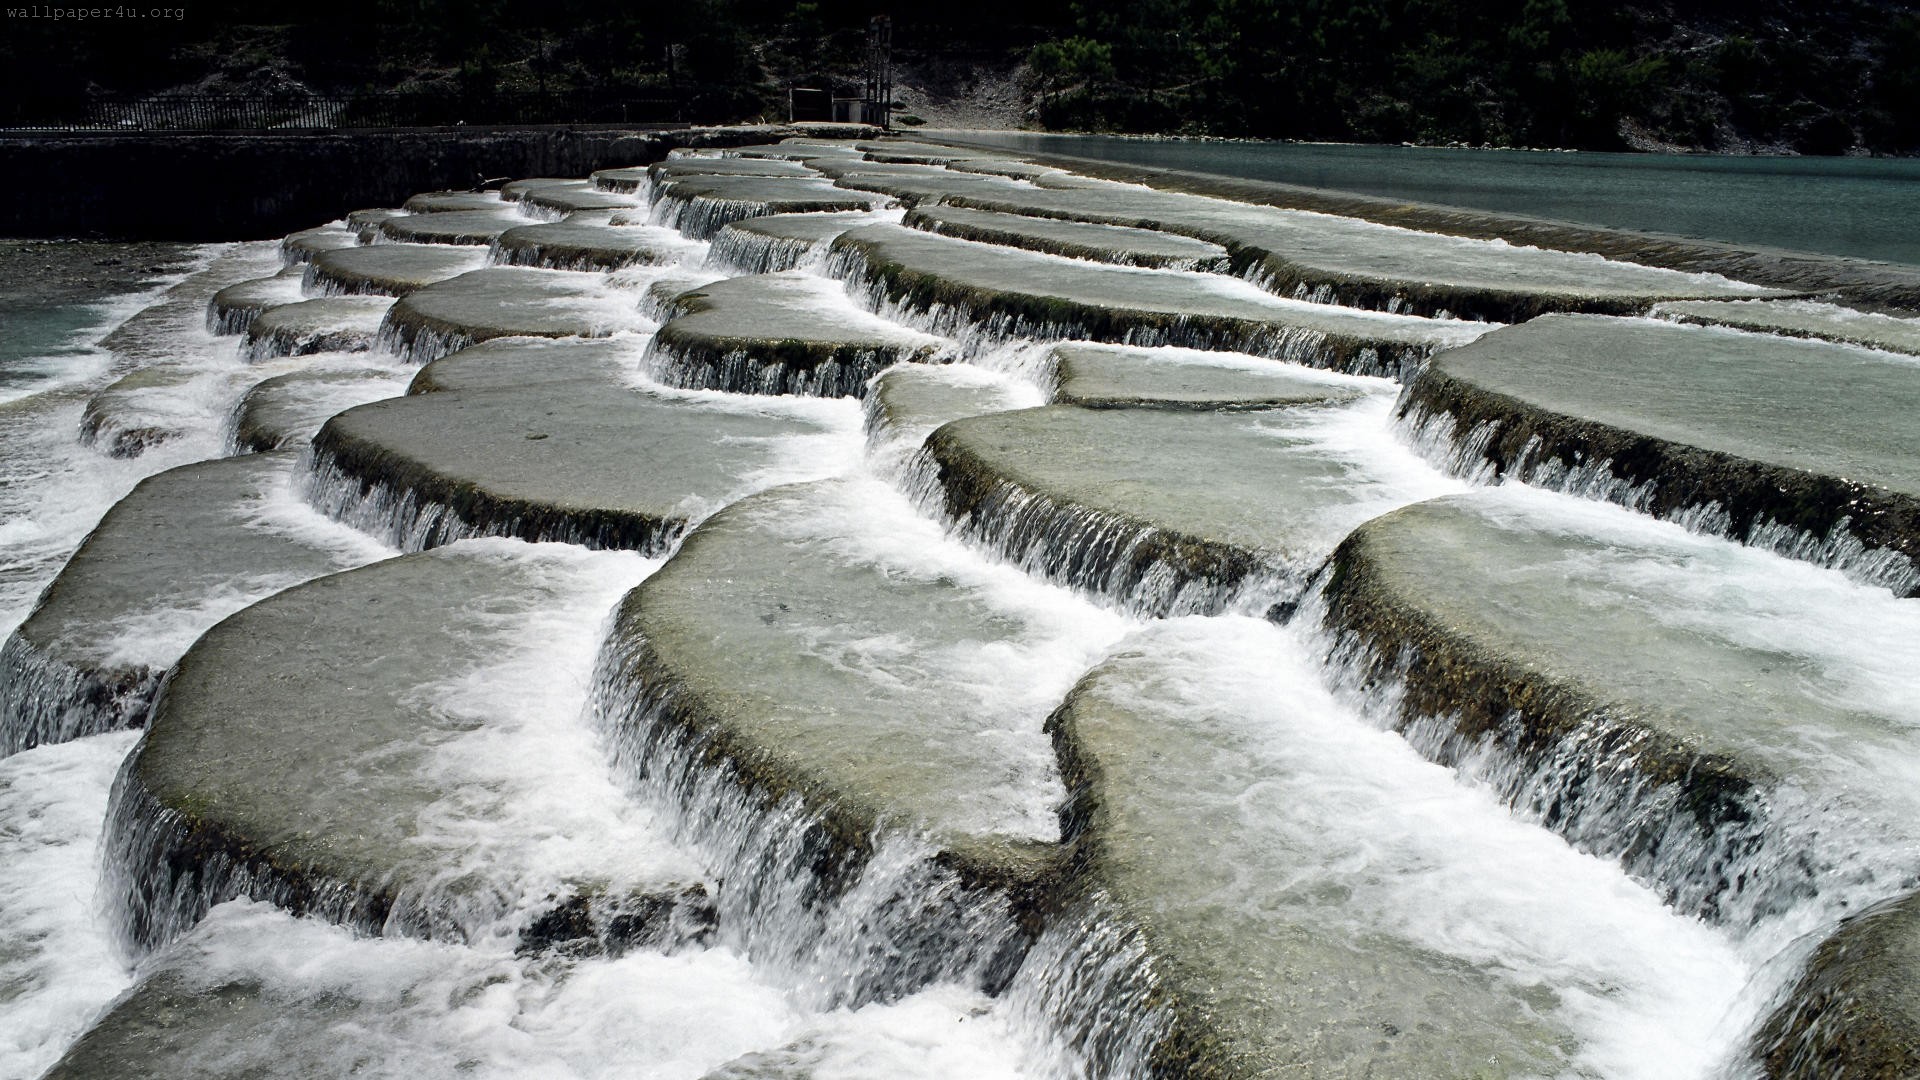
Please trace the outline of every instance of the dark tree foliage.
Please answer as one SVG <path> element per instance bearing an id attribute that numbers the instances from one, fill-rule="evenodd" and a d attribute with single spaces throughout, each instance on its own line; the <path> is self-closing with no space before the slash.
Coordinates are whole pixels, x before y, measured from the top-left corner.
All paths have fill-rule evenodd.
<path id="1" fill-rule="evenodd" d="M 871 15 L 890 13 L 903 57 L 1001 65 L 1025 59 L 1040 121 L 1055 127 L 1294 138 L 1616 148 L 1646 142 L 1719 149 L 1920 152 L 1920 12 L 1907 0 L 1636 0 L 1628 5 L 1587 0 L 1003 0 L 900 5 L 878 0 L 657 0 L 636 4 L 581 0 L 333 0 L 322 6 L 168 0 L 188 5 L 185 20 L 10 21 L 0 41 L 0 71 L 8 101 L 110 93 L 442 90 L 470 96 L 524 90 L 629 93 L 671 87 L 711 121 L 779 114 L 787 85 L 847 87 L 858 79 L 863 33 Z"/>

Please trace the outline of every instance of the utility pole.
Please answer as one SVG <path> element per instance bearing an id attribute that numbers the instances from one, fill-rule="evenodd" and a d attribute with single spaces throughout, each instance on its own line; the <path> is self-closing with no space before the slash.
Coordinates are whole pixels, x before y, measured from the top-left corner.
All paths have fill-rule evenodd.
<path id="1" fill-rule="evenodd" d="M 879 125 L 885 130 L 891 130 L 891 114 L 893 83 L 893 71 L 891 57 L 891 18 L 881 14 L 871 19 L 867 38 L 865 99 L 867 104 L 865 111 L 878 111 Z"/>

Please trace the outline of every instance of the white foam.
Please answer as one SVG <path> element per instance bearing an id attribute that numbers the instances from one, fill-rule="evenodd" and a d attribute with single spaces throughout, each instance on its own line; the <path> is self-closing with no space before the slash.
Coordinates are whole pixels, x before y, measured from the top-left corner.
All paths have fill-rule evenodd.
<path id="1" fill-rule="evenodd" d="M 498 595 L 446 612 L 449 623 L 471 638 L 482 661 L 464 669 L 437 673 L 404 696 L 404 706 L 434 714 L 454 736 L 434 741 L 421 768 L 453 794 L 420 814 L 418 843 L 454 858 L 443 869 L 449 881 L 471 874 L 523 883 L 520 914 L 571 882 L 594 881 L 616 890 L 699 881 L 701 868 L 669 845 L 647 809 L 625 797 L 583 715 L 608 614 L 621 597 L 660 565 L 636 554 L 491 538 L 452 544 L 434 556 L 496 562 L 517 586 L 512 596 Z M 501 932 L 511 935 L 521 918 L 508 918 Z"/>
<path id="2" fill-rule="evenodd" d="M 99 862 L 98 846 L 113 776 L 138 733 L 118 732 L 23 751 L 0 761 L 0 1077 L 34 1077 L 49 1067 L 101 1009 L 130 984 L 132 976 L 116 956 L 112 937 L 94 902 Z"/>
<path id="3" fill-rule="evenodd" d="M 1238 802 L 1244 842 L 1268 833 L 1282 851 L 1310 853 L 1279 864 L 1264 862 L 1257 846 L 1243 852 L 1254 887 L 1221 895 L 1220 903 L 1248 903 L 1260 918 L 1284 910 L 1345 933 L 1382 936 L 1451 957 L 1520 991 L 1537 987 L 1552 1002 L 1548 1018 L 1571 1028 L 1582 1040 L 1576 1058 L 1582 1073 L 1610 1077 L 1699 1077 L 1740 1048 L 1752 1020 L 1739 997 L 1755 966 L 1725 933 L 1675 913 L 1613 864 L 1578 853 L 1546 830 L 1518 821 L 1490 792 L 1469 786 L 1341 705 L 1322 682 L 1311 639 L 1261 620 L 1228 616 L 1164 622 L 1132 641 L 1160 657 L 1142 698 L 1165 723 L 1197 728 L 1196 737 L 1220 741 L 1253 782 Z M 1339 894 L 1332 906 L 1299 897 Z"/>

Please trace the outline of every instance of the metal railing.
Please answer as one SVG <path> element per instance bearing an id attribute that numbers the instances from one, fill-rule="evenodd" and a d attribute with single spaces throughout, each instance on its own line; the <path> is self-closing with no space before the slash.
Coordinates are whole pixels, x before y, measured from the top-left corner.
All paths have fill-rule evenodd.
<path id="1" fill-rule="evenodd" d="M 408 92 L 369 92 L 346 96 L 307 96 L 173 95 L 142 98 L 20 99 L 0 103 L 0 128 L 22 131 L 71 132 L 177 132 L 251 130 L 304 131 L 368 128 L 574 124 L 667 124 L 686 121 L 684 97 L 677 93 L 616 94 L 592 92 L 534 92 L 476 93 Z"/>

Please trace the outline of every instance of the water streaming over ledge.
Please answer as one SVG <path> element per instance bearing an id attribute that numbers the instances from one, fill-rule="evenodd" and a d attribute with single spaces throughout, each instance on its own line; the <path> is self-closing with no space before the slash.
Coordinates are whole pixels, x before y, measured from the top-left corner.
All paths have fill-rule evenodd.
<path id="1" fill-rule="evenodd" d="M 1029 1077 L 1127 1077 L 1183 1068 L 1192 1049 L 1170 1011 L 1153 945 L 1095 882 L 1070 878 L 1038 890 L 978 878 L 913 829 L 849 830 L 825 800 L 770 782 L 696 721 L 674 682 L 649 675 L 649 643 L 616 634 L 600 648 L 587 710 L 619 780 L 712 875 L 714 924 L 689 925 L 646 956 L 691 956 L 742 975 L 730 994 L 777 986 L 764 1008 L 790 1010 L 818 1029 L 783 1048 L 748 1040 L 716 1078 L 822 1063 L 874 1033 L 847 1034 L 860 1024 L 987 1016 L 998 1034 L 981 1046 L 980 1075 L 1004 1066 Z M 1406 676 L 1419 657 L 1373 651 L 1358 636 L 1327 631 L 1325 560 L 1338 530 L 1288 561 L 1256 558 L 1212 576 L 1188 572 L 1158 554 L 1153 527 L 1000 484 L 973 519 L 952 520 L 930 451 L 905 452 L 869 398 L 865 424 L 871 465 L 969 546 L 1133 616 L 1254 614 L 1285 622 L 1350 726 L 1391 729 L 1466 785 L 1644 883 L 1682 913 L 1703 915 L 1751 966 L 1752 981 L 1727 1013 L 1747 1026 L 1776 1002 L 1816 938 L 1847 912 L 1916 883 L 1896 857 L 1830 850 L 1830 838 L 1874 825 L 1800 800 L 1791 787 L 1735 792 L 1707 831 L 1688 791 L 1650 781 L 1632 767 L 1638 748 L 1630 732 L 1597 726 L 1541 748 L 1507 728 L 1468 738 L 1447 714 L 1401 717 Z M 563 974 L 474 949 L 476 932 L 498 913 L 449 917 L 442 897 L 376 911 L 351 887 L 309 889 L 209 857 L 206 868 L 219 887 L 158 897 L 126 916 L 136 943 L 180 942 L 156 955 L 147 971 L 204 988 L 247 968 L 233 948 L 289 948 L 320 968 L 337 961 L 374 1001 L 387 985 L 370 974 L 392 958 L 521 988 L 551 977 L 554 1002 L 603 977 L 620 986 L 624 961 L 593 960 Z M 731 272 L 801 267 L 841 280 L 856 303 L 888 320 L 956 338 L 969 361 L 1046 382 L 1024 345 L 1085 335 L 1087 326 L 896 300 L 859 259 L 723 227 L 758 210 L 717 200 L 667 200 L 648 190 L 656 219 L 714 241 L 707 264 Z M 412 487 L 353 476 L 324 447 L 303 464 L 305 497 L 332 517 L 410 551 L 536 528 L 522 519 L 474 520 Z M 1444 416 L 1407 416 L 1394 427 L 1372 408 L 1319 451 L 1387 463 L 1397 475 L 1363 517 L 1465 486 L 1424 470 L 1388 439 L 1395 431 L 1450 476 L 1477 486 L 1495 477 Z M 160 877 L 133 869 L 180 858 L 169 810 L 143 804 L 122 778 L 109 841 L 123 886 Z M 0 701 L 42 739 L 80 734 L 33 710 L 89 692 L 10 642 L 0 650 Z M 1818 542 L 1766 524 L 1744 539 L 1884 585 L 1914 582 L 1912 567 L 1887 567 L 1839 534 Z M 1635 507 L 1636 494 L 1607 490 L 1601 473 L 1534 463 L 1507 475 Z M 562 528 L 539 532 L 538 539 L 668 553 L 682 541 L 684 523 L 647 538 Z M 377 349 L 420 363 L 471 343 L 457 331 L 421 330 L 406 339 L 386 326 Z M 244 894 L 367 932 L 443 939 L 440 943 L 358 940 L 254 906 L 217 902 Z M 1281 332 L 1232 344 L 1278 359 L 1317 360 L 1322 342 L 1312 332 Z M 1593 1075 L 1674 1075 L 1601 1039 Z M 1687 1061 L 1717 1056 L 1712 1072 L 1741 1075 L 1738 1032 L 1721 1031 Z M 791 452 L 743 482 L 733 497 L 809 471 Z M 1224 342 L 1178 327 L 1138 334 L 1140 344 Z M 1364 358 L 1367 371 L 1406 372 L 1418 358 Z M 671 997 L 676 976 L 635 977 L 634 987 Z M 734 374 L 720 380 L 727 389 L 795 390 Z M 1718 532 L 1710 506 L 1683 521 L 1698 533 Z M 865 370 L 829 381 L 837 394 L 865 388 Z M 844 455 L 811 475 L 836 475 L 862 467 Z M 611 1018 L 606 1000 L 574 1000 L 581 1012 Z M 544 1006 L 520 1014 L 524 1023 L 545 1024 Z M 993 1055 L 1019 1044 L 1017 1067 Z M 692 507 L 687 524 L 720 507 Z M 1022 386 L 1006 402 L 1031 404 Z"/>

